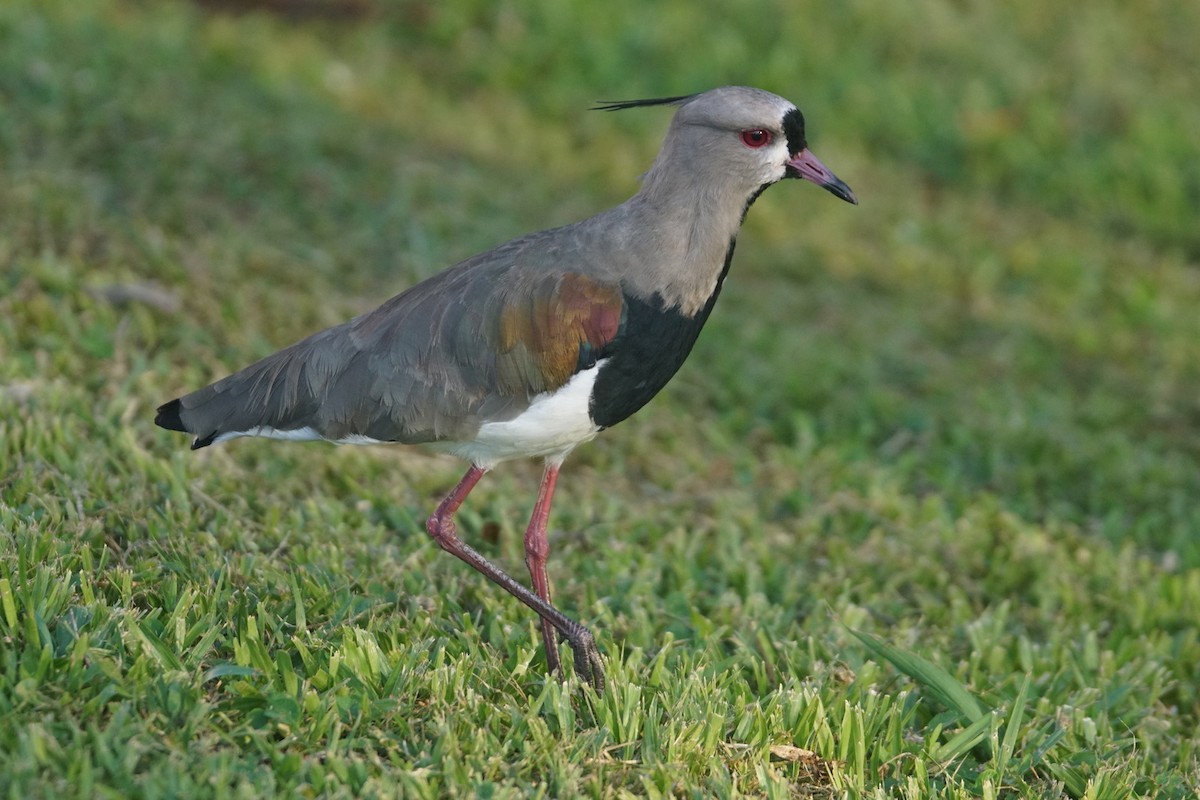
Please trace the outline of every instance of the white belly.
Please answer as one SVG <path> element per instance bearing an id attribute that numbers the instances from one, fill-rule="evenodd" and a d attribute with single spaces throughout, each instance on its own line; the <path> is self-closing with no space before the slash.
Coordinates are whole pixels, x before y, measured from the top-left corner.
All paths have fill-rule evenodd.
<path id="1" fill-rule="evenodd" d="M 489 468 L 503 461 L 523 457 L 543 457 L 549 460 L 561 462 L 574 447 L 595 437 L 600 429 L 592 420 L 589 411 L 590 398 L 597 374 L 605 360 L 601 360 L 593 367 L 576 374 L 558 390 L 536 396 L 530 406 L 512 420 L 483 423 L 473 441 L 458 443 L 442 443 L 436 446 L 485 468 Z"/>

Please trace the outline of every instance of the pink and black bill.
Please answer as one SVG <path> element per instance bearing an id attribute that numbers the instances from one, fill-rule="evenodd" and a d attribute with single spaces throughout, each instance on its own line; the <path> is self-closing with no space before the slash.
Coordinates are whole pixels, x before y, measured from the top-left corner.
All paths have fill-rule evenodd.
<path id="1" fill-rule="evenodd" d="M 807 180 L 823 188 L 847 202 L 857 205 L 858 201 L 851 188 L 824 166 L 821 161 L 806 148 L 791 156 L 786 165 L 789 176 Z"/>

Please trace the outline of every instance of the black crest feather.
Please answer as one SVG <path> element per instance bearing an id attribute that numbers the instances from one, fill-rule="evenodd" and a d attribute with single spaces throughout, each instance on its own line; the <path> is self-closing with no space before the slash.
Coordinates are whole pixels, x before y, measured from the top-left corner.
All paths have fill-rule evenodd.
<path id="1" fill-rule="evenodd" d="M 696 94 L 625 101 L 600 101 L 590 110 L 615 111 L 638 107 L 666 105 L 679 105 L 697 96 Z"/>

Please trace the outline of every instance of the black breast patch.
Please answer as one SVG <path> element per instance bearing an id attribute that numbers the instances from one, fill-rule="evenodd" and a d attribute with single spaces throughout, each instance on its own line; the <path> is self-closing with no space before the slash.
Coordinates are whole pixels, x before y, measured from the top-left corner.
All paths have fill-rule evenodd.
<path id="1" fill-rule="evenodd" d="M 647 300 L 629 294 L 625 294 L 625 318 L 622 332 L 599 356 L 607 361 L 601 367 L 593 388 L 589 409 L 592 420 L 602 428 L 611 427 L 635 413 L 660 391 L 679 369 L 689 354 L 716 301 L 732 259 L 735 241 L 730 241 L 724 265 L 710 298 L 694 316 L 688 317 L 677 308 L 666 308 L 662 297 L 656 293 Z"/>

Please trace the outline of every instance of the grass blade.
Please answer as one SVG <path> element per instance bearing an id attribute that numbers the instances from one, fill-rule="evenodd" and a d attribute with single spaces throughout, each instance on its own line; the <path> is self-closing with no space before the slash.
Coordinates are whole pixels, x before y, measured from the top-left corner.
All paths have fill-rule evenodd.
<path id="1" fill-rule="evenodd" d="M 956 679 L 945 670 L 920 656 L 887 643 L 872 634 L 847 629 L 857 638 L 876 656 L 885 660 L 917 682 L 934 698 L 948 708 L 956 712 L 969 723 L 975 723 L 987 715 L 990 709 L 971 693 Z"/>
<path id="2" fill-rule="evenodd" d="M 1006 768 L 1014 755 L 1018 737 L 1024 716 L 1030 682 L 1030 676 L 1026 675 L 1018 694 L 1013 703 L 1005 728 L 1004 736 L 996 754 L 996 770 L 999 775 L 1004 776 Z"/>
<path id="3" fill-rule="evenodd" d="M 933 752 L 934 758 L 942 763 L 952 761 L 966 754 L 979 744 L 985 743 L 994 722 L 994 717 L 990 714 L 985 714 L 953 737 L 944 744 L 936 748 Z"/>

